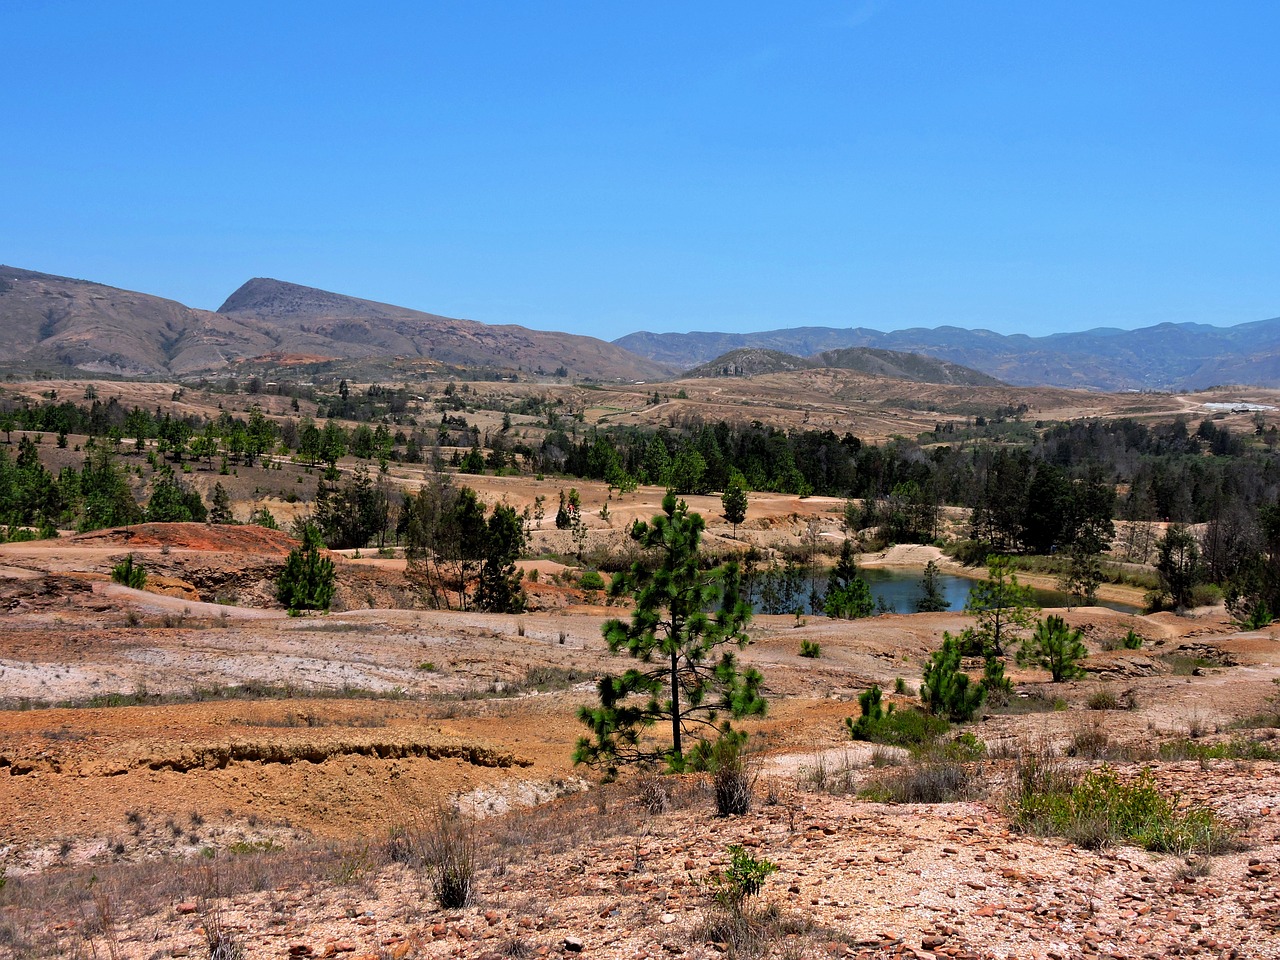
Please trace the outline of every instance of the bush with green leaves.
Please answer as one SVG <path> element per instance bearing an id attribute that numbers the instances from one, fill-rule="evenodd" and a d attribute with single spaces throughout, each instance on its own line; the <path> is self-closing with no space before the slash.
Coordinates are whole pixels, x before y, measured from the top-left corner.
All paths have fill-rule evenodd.
<path id="1" fill-rule="evenodd" d="M 914 709 L 895 710 L 893 704 L 882 706 L 882 692 L 876 684 L 859 696 L 861 715 L 857 720 L 848 716 L 844 722 L 851 739 L 911 749 L 931 743 L 948 731 L 950 725 L 945 717 L 930 715 Z"/>
<path id="2" fill-rule="evenodd" d="M 974 684 L 962 668 L 961 650 L 959 639 L 944 631 L 943 647 L 933 653 L 925 668 L 920 693 L 921 699 L 931 714 L 943 716 L 953 722 L 965 722 L 971 719 L 985 700 L 986 692 L 980 685 Z"/>
<path id="3" fill-rule="evenodd" d="M 111 577 L 113 581 L 134 589 L 143 589 L 147 579 L 146 570 L 134 560 L 134 555 L 130 552 L 123 561 L 113 566 Z"/>
<path id="4" fill-rule="evenodd" d="M 1016 828 L 1037 835 L 1060 835 L 1086 848 L 1099 848 L 1125 841 L 1152 851 L 1182 854 L 1219 852 L 1231 844 L 1234 831 L 1206 806 L 1180 804 L 1178 796 L 1167 796 L 1159 790 L 1149 767 L 1134 780 L 1122 781 L 1108 765 L 1077 778 L 1050 760 L 1038 759 L 1020 762 L 1010 806 L 1011 818 Z"/>
<path id="5" fill-rule="evenodd" d="M 739 845 L 728 847 L 729 865 L 712 873 L 705 882 L 712 899 L 696 936 L 708 941 L 725 945 L 728 956 L 748 960 L 769 955 L 783 931 L 778 913 L 768 907 L 760 909 L 750 903 L 760 894 L 766 878 L 778 870 L 777 866 L 770 861 L 756 858 Z"/>
<path id="6" fill-rule="evenodd" d="M 766 879 L 778 869 L 777 865 L 766 859 L 756 858 L 741 846 L 735 844 L 726 848 L 730 858 L 729 866 L 710 875 L 708 882 L 717 902 L 728 909 L 740 911 L 749 899 L 759 894 Z"/>
<path id="7" fill-rule="evenodd" d="M 801 639 L 799 654 L 803 658 L 817 659 L 821 657 L 821 647 L 819 643 L 815 641 Z"/>
<path id="8" fill-rule="evenodd" d="M 307 523 L 302 529 L 302 544 L 291 551 L 276 582 L 278 599 L 285 605 L 291 615 L 310 610 L 329 610 L 332 601 L 336 576 L 334 564 L 328 557 L 322 555 L 323 541 L 319 530 Z"/>
<path id="9" fill-rule="evenodd" d="M 1078 664 L 1088 653 L 1082 641 L 1083 631 L 1079 628 L 1071 629 L 1060 616 L 1051 615 L 1038 623 L 1031 637 L 1024 641 L 1017 653 L 1017 662 L 1021 665 L 1033 665 L 1048 670 L 1054 683 L 1085 677 L 1085 670 Z"/>

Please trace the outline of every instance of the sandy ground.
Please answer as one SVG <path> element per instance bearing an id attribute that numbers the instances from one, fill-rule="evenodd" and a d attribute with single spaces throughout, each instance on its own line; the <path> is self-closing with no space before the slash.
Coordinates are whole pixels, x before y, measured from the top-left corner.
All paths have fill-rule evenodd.
<path id="1" fill-rule="evenodd" d="M 1274 761 L 1157 762 L 1158 781 L 1241 822 L 1247 849 L 1215 857 L 1209 876 L 1183 877 L 1183 860 L 1125 848 L 1096 852 L 1011 833 L 1000 799 L 1009 764 L 991 761 L 986 790 L 964 803 L 897 807 L 816 791 L 813 770 L 847 768 L 855 784 L 872 777 L 872 750 L 849 742 L 844 724 L 866 687 L 902 679 L 909 693 L 885 697 L 905 709 L 943 632 L 963 629 L 964 614 L 889 615 L 853 622 L 758 616 L 744 659 L 767 677 L 770 715 L 749 723 L 762 802 L 746 818 L 710 818 L 705 788 L 688 780 L 673 811 L 643 816 L 632 785 L 612 794 L 570 761 L 578 706 L 593 701 L 595 677 L 624 665 L 607 651 L 599 628 L 618 608 L 588 605 L 566 588 L 546 585 L 547 609 L 517 616 L 389 608 L 400 560 L 339 560 L 344 612 L 291 619 L 270 602 L 270 583 L 288 539 L 238 528 L 138 528 L 115 535 L 0 547 L 0 690 L 8 707 L 0 717 L 0 861 L 11 881 L 0 895 L 0 952 L 114 957 L 199 956 L 209 924 L 228 923 L 248 956 L 492 956 L 532 951 L 617 957 L 718 955 L 706 882 L 735 842 L 780 864 L 765 898 L 797 921 L 791 956 L 1065 956 L 1276 955 L 1279 777 Z M 1042 671 L 1009 667 L 1019 691 L 1060 697 L 1067 709 L 1029 714 L 988 713 L 970 728 L 994 750 L 1029 744 L 1069 746 L 1086 734 L 1137 749 L 1166 737 L 1227 738 L 1236 719 L 1267 709 L 1280 673 L 1280 630 L 1239 633 L 1217 611 L 1140 617 L 1095 607 L 1059 612 L 1086 632 L 1088 678 L 1052 686 Z M 440 801 L 485 818 L 486 855 L 476 907 L 439 911 L 419 873 L 380 854 L 395 831 Z M 79 900 L 78 915 L 55 920 L 40 911 L 41 884 L 85 876 L 104 878 L 111 901 Z M 761 533 L 818 515 L 839 526 L 835 506 L 774 496 L 760 500 Z M 111 585 L 106 571 L 131 550 L 175 596 Z M 898 546 L 866 563 L 917 566 L 938 556 L 934 548 Z M 331 867 L 272 881 L 296 850 Z M 1085 710 L 1087 700 L 1105 689 L 1134 709 Z M 1105 649 L 1132 627 L 1148 640 L 1138 652 Z M 1198 658 L 1194 673 L 1176 672 L 1172 655 Z M 211 897 L 209 871 L 235 890 Z M 236 885 L 242 870 L 261 870 L 259 885 Z M 802 639 L 820 645 L 819 659 L 800 657 Z M 234 589 L 236 605 L 201 598 Z M 559 565 L 539 562 L 545 581 Z"/>

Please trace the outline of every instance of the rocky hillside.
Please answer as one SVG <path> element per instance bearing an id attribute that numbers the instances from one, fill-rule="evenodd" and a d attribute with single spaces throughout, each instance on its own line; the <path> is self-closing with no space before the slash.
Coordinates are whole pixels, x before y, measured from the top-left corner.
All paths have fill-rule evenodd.
<path id="1" fill-rule="evenodd" d="M 671 372 L 668 366 L 638 356 L 605 341 L 589 337 L 528 329 L 517 325 L 490 325 L 476 321 L 450 318 L 265 278 L 253 278 L 232 294 L 217 312 L 221 316 L 286 333 L 296 353 L 337 355 L 346 358 L 385 356 L 427 358 L 458 366 L 513 370 L 526 375 L 549 375 L 562 367 L 572 378 L 623 379 L 657 379 Z"/>
<path id="2" fill-rule="evenodd" d="M 999 380 L 975 370 L 953 363 L 918 354 L 865 348 L 849 348 L 824 352 L 806 359 L 779 351 L 760 348 L 741 348 L 720 356 L 687 372 L 685 378 L 753 377 L 811 369 L 830 368 L 854 371 L 873 376 L 922 383 L 974 386 L 1002 386 Z"/>
<path id="3" fill-rule="evenodd" d="M 821 353 L 812 359 L 816 366 L 850 370 L 888 378 L 934 384 L 951 384 L 971 386 L 1002 385 L 1000 380 L 969 367 L 917 353 L 855 347 Z"/>
<path id="4" fill-rule="evenodd" d="M 231 359 L 264 353 L 277 346 L 267 332 L 249 329 L 210 312 L 192 309 L 174 301 L 85 281 L 0 266 L 0 350 L 6 361 L 128 376 L 176 374 L 218 367 Z"/>
<path id="5" fill-rule="evenodd" d="M 738 377 L 752 377 L 767 374 L 791 372 L 796 370 L 811 369 L 814 365 L 805 359 L 778 351 L 759 348 L 744 348 L 731 351 L 691 370 L 684 375 L 688 378 Z"/>
<path id="6" fill-rule="evenodd" d="M 0 351 L 11 366 L 75 370 L 133 377 L 218 373 L 250 360 L 287 364 L 292 359 L 347 362 L 375 359 L 385 369 L 446 365 L 492 371 L 512 371 L 527 376 L 557 372 L 579 379 L 621 380 L 662 378 L 671 368 L 595 338 L 454 319 L 268 279 L 253 279 L 236 291 L 217 312 L 193 309 L 174 301 L 85 281 L 0 265 Z"/>

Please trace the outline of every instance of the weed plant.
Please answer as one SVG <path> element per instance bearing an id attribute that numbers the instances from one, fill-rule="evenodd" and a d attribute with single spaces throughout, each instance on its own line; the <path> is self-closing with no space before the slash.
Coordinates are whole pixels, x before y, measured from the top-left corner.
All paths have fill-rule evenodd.
<path id="1" fill-rule="evenodd" d="M 1149 767 L 1134 780 L 1122 781 L 1108 765 L 1079 776 L 1056 759 L 1033 755 L 1019 763 L 1009 805 L 1011 820 L 1016 828 L 1037 836 L 1060 835 L 1085 848 L 1096 849 L 1127 841 L 1150 851 L 1183 854 L 1220 852 L 1231 844 L 1235 832 L 1208 808 L 1198 805 L 1181 808 L 1176 797 L 1167 796 L 1158 790 Z"/>

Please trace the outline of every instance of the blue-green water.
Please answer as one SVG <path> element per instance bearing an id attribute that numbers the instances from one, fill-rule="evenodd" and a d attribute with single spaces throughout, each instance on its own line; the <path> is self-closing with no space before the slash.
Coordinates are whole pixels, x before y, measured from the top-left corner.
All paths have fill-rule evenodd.
<path id="1" fill-rule="evenodd" d="M 924 569 L 894 568 L 862 568 L 859 575 L 869 584 L 873 600 L 881 601 L 900 613 L 915 613 L 915 601 L 923 595 L 920 584 L 924 574 Z M 938 586 L 948 604 L 947 610 L 963 610 L 972 587 L 978 581 L 939 571 L 937 578 Z M 1068 596 L 1062 592 L 1032 588 L 1034 599 L 1041 607 L 1061 607 L 1067 605 Z M 1100 605 L 1128 613 L 1138 612 L 1138 607 L 1121 603 L 1100 601 Z M 817 586 L 820 597 L 826 588 L 825 576 L 820 576 Z"/>

